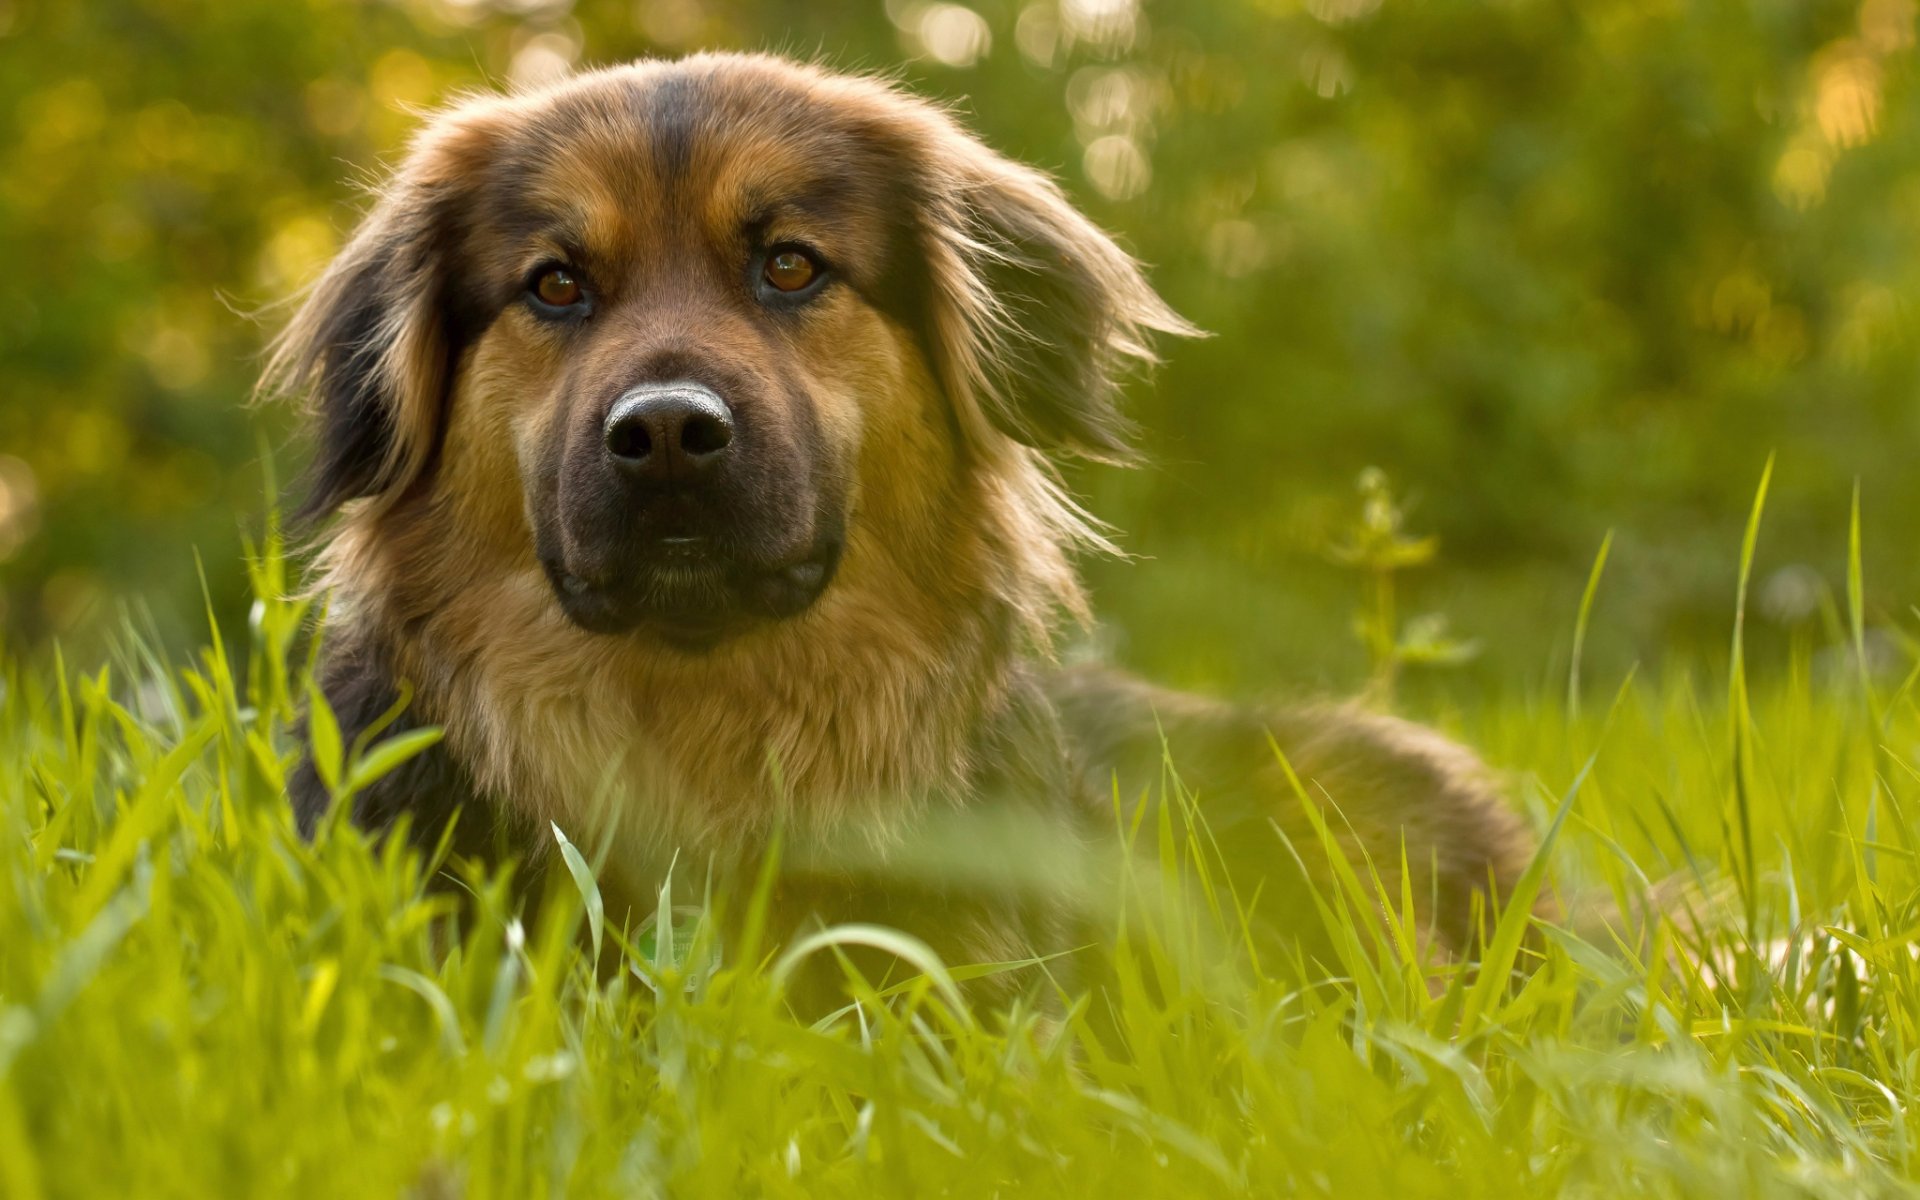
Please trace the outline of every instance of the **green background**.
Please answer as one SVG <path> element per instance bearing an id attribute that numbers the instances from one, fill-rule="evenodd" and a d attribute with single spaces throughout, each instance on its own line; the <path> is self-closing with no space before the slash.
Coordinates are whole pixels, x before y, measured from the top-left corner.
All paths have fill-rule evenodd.
<path id="1" fill-rule="evenodd" d="M 1171 680 L 1243 690 L 1352 687 L 1366 666 L 1350 627 L 1363 582 L 1326 553 L 1358 510 L 1356 476 L 1383 467 L 1441 555 L 1400 584 L 1403 612 L 1442 611 L 1479 657 L 1419 687 L 1543 686 L 1561 677 L 1580 591 L 1604 532 L 1617 531 L 1587 650 L 1598 671 L 1725 641 L 1745 510 L 1768 453 L 1779 455 L 1756 577 L 1757 637 L 1813 627 L 1844 575 L 1848 503 L 1857 479 L 1865 513 L 1869 619 L 1889 645 L 1916 589 L 1920 164 L 1913 2 L 1314 0 L 1042 0 L 969 4 L 614 0 L 0 0 L 0 626 L 17 653 L 101 639 L 133 608 L 178 642 L 202 633 L 194 549 L 223 617 L 245 603 L 239 539 L 262 526 L 264 447 L 284 482 L 302 460 L 287 412 L 248 404 L 263 339 L 355 221 L 363 193 L 428 107 L 463 89 L 535 81 L 565 66 L 709 47 L 776 49 L 898 75 L 920 91 L 950 99 L 994 146 L 1058 173 L 1077 200 L 1146 260 L 1167 299 L 1214 336 L 1175 346 L 1155 383 L 1133 389 L 1149 466 L 1075 469 L 1074 482 L 1135 558 L 1091 563 L 1106 652 Z"/>

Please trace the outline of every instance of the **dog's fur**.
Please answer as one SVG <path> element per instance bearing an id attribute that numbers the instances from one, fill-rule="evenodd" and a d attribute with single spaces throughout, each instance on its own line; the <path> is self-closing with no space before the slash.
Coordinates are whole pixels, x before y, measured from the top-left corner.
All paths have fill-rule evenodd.
<path id="1" fill-rule="evenodd" d="M 915 841 L 948 840 L 955 814 L 1017 813 L 1000 835 L 1030 849 L 1037 828 L 1070 846 L 1118 772 L 1129 790 L 1158 771 L 1162 731 L 1250 875 L 1292 870 L 1269 824 L 1305 828 L 1268 736 L 1340 810 L 1331 823 L 1392 878 L 1405 852 L 1433 931 L 1459 947 L 1474 890 L 1512 885 L 1529 845 L 1470 755 L 1426 730 L 1347 708 L 1264 714 L 1156 691 L 1114 674 L 1051 667 L 1054 626 L 1087 610 L 1070 558 L 1102 538 L 1060 488 L 1048 456 L 1129 457 L 1128 428 L 1115 403 L 1125 368 L 1152 360 L 1151 335 L 1189 333 L 1125 254 L 1041 175 L 991 152 L 940 109 L 887 84 L 766 57 L 707 55 L 593 71 L 531 94 L 471 99 L 433 117 L 277 345 L 270 385 L 309 392 L 318 435 L 311 515 L 337 514 L 319 563 L 329 595 L 323 690 L 350 737 L 413 690 L 406 722 L 444 726 L 443 745 L 356 798 L 355 819 L 378 828 L 404 813 L 431 839 L 457 809 L 470 846 L 544 855 L 551 820 L 581 842 L 609 846 L 608 872 L 640 891 L 670 855 L 748 857 L 784 828 L 797 861 L 907 862 Z M 742 429 L 721 482 L 683 514 L 711 559 L 686 568 L 655 539 L 676 499 L 620 490 L 594 442 L 623 389 L 688 379 L 724 398 Z M 942 910 L 949 952 L 997 960 L 1058 947 L 1053 916 L 995 892 L 1003 879 Z M 887 918 L 913 884 L 825 866 L 782 898 L 793 916 Z M 828 281 L 801 304 L 771 294 L 752 272 L 781 243 L 817 250 Z M 529 272 L 552 260 L 592 280 L 592 305 L 559 319 L 527 300 Z M 293 797 L 303 828 L 314 828 L 330 797 L 306 769 Z M 1268 889 L 1282 927 L 1288 888 Z"/>

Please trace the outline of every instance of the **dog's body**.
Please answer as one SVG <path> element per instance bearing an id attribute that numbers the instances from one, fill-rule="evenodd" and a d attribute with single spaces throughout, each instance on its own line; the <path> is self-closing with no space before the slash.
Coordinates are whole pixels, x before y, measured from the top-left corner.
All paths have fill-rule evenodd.
<path id="1" fill-rule="evenodd" d="M 1126 425 L 1113 404 L 1122 368 L 1151 358 L 1150 334 L 1186 332 L 1129 259 L 1040 175 L 996 156 L 935 108 L 883 84 L 760 57 L 703 56 L 594 72 L 533 95 L 470 101 L 436 118 L 286 333 L 270 377 L 312 390 L 320 433 L 314 513 L 342 512 L 321 561 L 331 604 L 322 687 L 349 736 L 413 693 L 406 721 L 444 726 L 443 745 L 356 799 L 355 819 L 380 827 L 405 812 L 429 838 L 458 809 L 465 833 L 540 856 L 548 822 L 609 851 L 608 870 L 638 891 L 672 854 L 749 858 L 778 828 L 799 847 L 791 916 L 888 918 L 882 889 L 835 862 L 912 860 L 911 846 L 949 840 L 954 815 L 1011 814 L 996 835 L 1032 847 L 1038 830 L 1071 845 L 1119 771 L 1130 790 L 1158 770 L 1161 725 L 1203 796 L 1235 796 L 1249 861 L 1288 861 L 1269 825 L 1299 812 L 1268 735 L 1342 807 L 1335 825 L 1393 875 L 1403 838 L 1435 931 L 1460 945 L 1471 891 L 1513 882 L 1527 840 L 1461 751 L 1422 729 L 1346 710 L 1262 715 L 1160 693 L 1115 676 L 1049 667 L 1055 621 L 1085 611 L 1070 555 L 1099 537 L 1058 487 L 1046 453 L 1124 458 Z M 952 953 L 999 959 L 1051 948 L 1053 920 L 991 884 L 942 911 Z M 300 821 L 310 830 L 331 799 L 308 770 L 294 791 Z"/>

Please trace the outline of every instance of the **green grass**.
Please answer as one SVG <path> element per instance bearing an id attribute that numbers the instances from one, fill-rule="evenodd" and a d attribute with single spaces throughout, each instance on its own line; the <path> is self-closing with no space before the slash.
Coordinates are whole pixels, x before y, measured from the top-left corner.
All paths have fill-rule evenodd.
<path id="1" fill-rule="evenodd" d="M 1443 723 L 1484 750 L 1552 843 L 1537 881 L 1572 901 L 1570 928 L 1526 932 L 1516 909 L 1488 939 L 1485 969 L 1420 969 L 1401 930 L 1355 916 L 1376 906 L 1364 862 L 1299 920 L 1328 926 L 1338 951 L 1329 982 L 1303 989 L 1253 967 L 1202 832 L 1121 873 L 1111 935 L 1080 953 L 1109 959 L 1099 994 L 993 1014 L 955 1005 L 939 971 L 811 1026 L 786 1013 L 777 952 L 713 946 L 707 926 L 681 922 L 677 939 L 602 926 L 589 871 L 523 927 L 506 878 L 469 871 L 473 897 L 455 933 L 455 902 L 423 887 L 420 856 L 334 826 L 310 845 L 294 834 L 281 790 L 308 662 L 278 557 L 255 564 L 259 594 L 243 662 L 211 649 L 190 667 L 161 664 L 135 640 L 112 667 L 5 670 L 0 733 L 0 1195 L 922 1195 L 1731 1196 L 1916 1194 L 1920 1088 L 1920 907 L 1911 809 L 1920 802 L 1920 719 L 1909 686 L 1868 671 L 1857 572 L 1827 645 L 1804 641 L 1754 685 L 1736 640 L 1733 668 L 1586 684 L 1447 714 Z M 1703 932 L 1685 921 L 1609 936 L 1597 917 L 1671 878 L 1724 918 Z M 415 747 L 335 746 L 343 788 Z M 1175 904 L 1134 903 L 1169 878 L 1184 883 Z M 1605 620 L 1604 585 L 1578 619 Z"/>

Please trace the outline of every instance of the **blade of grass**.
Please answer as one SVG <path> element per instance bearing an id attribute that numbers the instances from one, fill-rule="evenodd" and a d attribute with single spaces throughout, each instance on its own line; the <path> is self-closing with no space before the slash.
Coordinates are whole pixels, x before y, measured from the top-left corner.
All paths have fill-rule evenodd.
<path id="1" fill-rule="evenodd" d="M 1567 687 L 1567 719 L 1570 725 L 1578 720 L 1580 705 L 1580 679 L 1585 641 L 1593 604 L 1615 533 L 1610 528 L 1604 536 L 1592 565 L 1579 607 L 1574 631 Z"/>
<path id="2" fill-rule="evenodd" d="M 1749 942 L 1756 938 L 1758 891 L 1757 868 L 1754 855 L 1751 775 L 1749 759 L 1752 727 L 1751 706 L 1745 667 L 1745 620 L 1752 570 L 1760 527 L 1774 464 L 1774 456 L 1769 454 L 1754 497 L 1741 546 L 1730 659 L 1728 704 L 1732 738 L 1732 766 L 1734 817 L 1739 840 L 1736 877 L 1740 886 Z"/>

